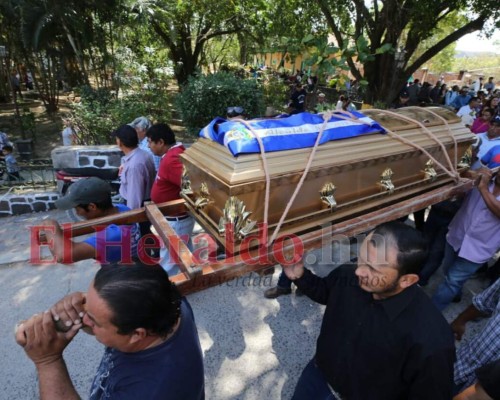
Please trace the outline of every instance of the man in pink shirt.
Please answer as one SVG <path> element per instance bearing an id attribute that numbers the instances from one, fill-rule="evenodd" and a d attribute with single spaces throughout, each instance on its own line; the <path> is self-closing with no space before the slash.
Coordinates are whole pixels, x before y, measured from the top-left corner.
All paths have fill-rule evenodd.
<path id="1" fill-rule="evenodd" d="M 439 285 L 432 299 L 435 305 L 441 310 L 447 307 L 454 297 L 460 294 L 463 284 L 480 268 L 482 264 L 488 261 L 500 247 L 500 174 L 493 175 L 490 169 L 482 168 L 475 172 L 477 176 L 475 183 L 476 187 L 470 191 L 461 207 L 450 224 L 447 236 L 447 241 L 442 266 L 446 279 Z"/>

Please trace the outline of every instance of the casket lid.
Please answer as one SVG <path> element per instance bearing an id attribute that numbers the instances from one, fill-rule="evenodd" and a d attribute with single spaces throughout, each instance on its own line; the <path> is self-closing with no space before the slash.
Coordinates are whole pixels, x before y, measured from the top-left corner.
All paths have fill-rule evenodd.
<path id="1" fill-rule="evenodd" d="M 226 147 L 208 139 L 201 138 L 180 156 L 185 160 L 185 164 L 192 164 L 230 185 L 235 185 L 264 180 L 265 176 L 261 154 L 247 154 L 234 157 Z M 344 165 L 407 152 L 415 151 L 415 148 L 391 137 L 386 134 L 374 133 L 347 139 L 327 142 L 318 147 L 310 170 L 327 167 Z M 456 141 L 470 141 L 473 136 L 454 113 L 444 108 L 438 107 L 423 108 L 419 107 L 409 107 L 390 111 L 407 116 L 424 124 L 432 134 L 445 145 L 453 143 L 452 134 Z M 366 115 L 378 122 L 384 127 L 425 148 L 438 147 L 435 139 L 416 123 L 404 120 L 381 110 L 362 110 Z M 266 158 L 270 175 L 274 177 L 300 172 L 304 170 L 312 148 L 304 148 L 266 153 Z M 446 120 L 447 124 L 433 114 L 434 112 Z"/>

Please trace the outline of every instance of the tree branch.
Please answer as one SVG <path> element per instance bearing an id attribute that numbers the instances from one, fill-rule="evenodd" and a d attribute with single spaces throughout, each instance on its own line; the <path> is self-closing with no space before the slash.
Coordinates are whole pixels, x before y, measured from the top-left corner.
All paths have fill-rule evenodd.
<path id="1" fill-rule="evenodd" d="M 197 40 L 197 42 L 205 42 L 214 37 L 221 36 L 223 35 L 237 33 L 243 30 L 243 28 L 238 26 L 230 29 L 215 31 L 213 32 L 208 34 L 208 33 L 204 35 Z"/>
<path id="2" fill-rule="evenodd" d="M 343 48 L 344 46 L 344 40 L 342 34 L 333 17 L 327 5 L 321 0 L 316 0 L 326 20 L 328 25 L 332 31 L 337 41 L 338 47 Z M 359 80 L 363 79 L 363 78 L 360 72 L 357 68 L 353 59 L 350 55 L 349 57 L 346 57 L 346 61 L 349 67 L 351 72 L 356 79 Z"/>
<path id="3" fill-rule="evenodd" d="M 321 10 L 324 15 L 328 25 L 332 31 L 337 41 L 337 43 L 339 47 L 343 47 L 344 41 L 340 31 L 327 5 L 325 4 L 324 4 L 323 0 L 316 0 L 317 3 Z"/>
<path id="4" fill-rule="evenodd" d="M 453 11 L 449 6 L 446 11 L 447 12 L 445 12 L 436 19 L 438 25 L 446 16 L 447 16 Z"/>
<path id="5" fill-rule="evenodd" d="M 171 38 L 169 34 L 165 32 L 158 22 L 153 18 L 149 20 L 154 30 L 157 34 L 163 41 L 165 43 L 172 53 L 172 57 L 174 58 L 174 61 L 179 61 L 178 56 L 178 50 Z"/>
<path id="6" fill-rule="evenodd" d="M 462 27 L 458 29 L 427 50 L 419 57 L 405 70 L 405 74 L 409 76 L 414 72 L 422 65 L 449 45 L 453 43 L 465 35 L 482 29 L 485 23 L 489 16 L 483 14 L 483 15 L 478 16 L 475 20 L 471 21 Z"/>
<path id="7" fill-rule="evenodd" d="M 361 18 L 361 24 L 363 23 L 362 19 L 364 19 L 368 28 L 370 32 L 373 32 L 376 26 L 375 22 L 372 15 L 370 13 L 366 6 L 364 1 L 362 0 L 352 0 L 355 5 L 357 12 L 361 14 L 355 19 L 360 20 Z"/>

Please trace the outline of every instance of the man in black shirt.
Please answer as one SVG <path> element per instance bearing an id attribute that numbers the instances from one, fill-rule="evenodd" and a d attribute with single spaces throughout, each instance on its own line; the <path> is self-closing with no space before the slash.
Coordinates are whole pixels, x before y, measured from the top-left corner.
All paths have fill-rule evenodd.
<path id="1" fill-rule="evenodd" d="M 379 226 L 367 236 L 360 247 L 357 266 L 347 265 L 337 268 L 324 278 L 317 277 L 300 263 L 283 269 L 287 276 L 310 298 L 326 307 L 315 356 L 304 370 L 297 384 L 293 400 L 322 400 L 339 398 L 353 400 L 398 400 L 419 399 L 448 400 L 452 397 L 453 375 L 453 364 L 455 359 L 454 338 L 449 325 L 424 292 L 417 286 L 419 270 L 427 255 L 426 244 L 419 232 L 400 222 L 390 222 Z"/>

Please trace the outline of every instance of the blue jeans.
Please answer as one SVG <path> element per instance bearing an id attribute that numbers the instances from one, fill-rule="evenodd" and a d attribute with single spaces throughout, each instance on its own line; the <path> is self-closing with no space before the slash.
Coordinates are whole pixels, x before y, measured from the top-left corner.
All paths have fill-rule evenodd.
<path id="1" fill-rule="evenodd" d="M 183 241 L 187 246 L 190 251 L 192 251 L 192 244 L 191 237 L 195 222 L 195 219 L 191 216 L 186 218 L 179 221 L 168 221 L 169 224 L 176 233 Z M 166 245 L 160 249 L 160 261 L 159 263 L 168 274 L 170 276 L 176 275 L 180 273 L 180 269 L 179 267 L 170 256 L 168 249 L 168 244 L 164 244 Z"/>
<path id="2" fill-rule="evenodd" d="M 477 263 L 470 261 L 458 256 L 458 254 L 447 241 L 445 249 L 445 252 L 442 265 L 445 279 L 438 287 L 432 299 L 437 308 L 441 311 L 449 305 L 455 296 L 460 293 L 465 282 L 480 268 L 483 263 Z"/>
<path id="3" fill-rule="evenodd" d="M 336 398 L 331 391 L 323 374 L 316 365 L 314 357 L 307 365 L 303 371 L 299 379 L 293 395 L 292 400 L 335 400 Z"/>

